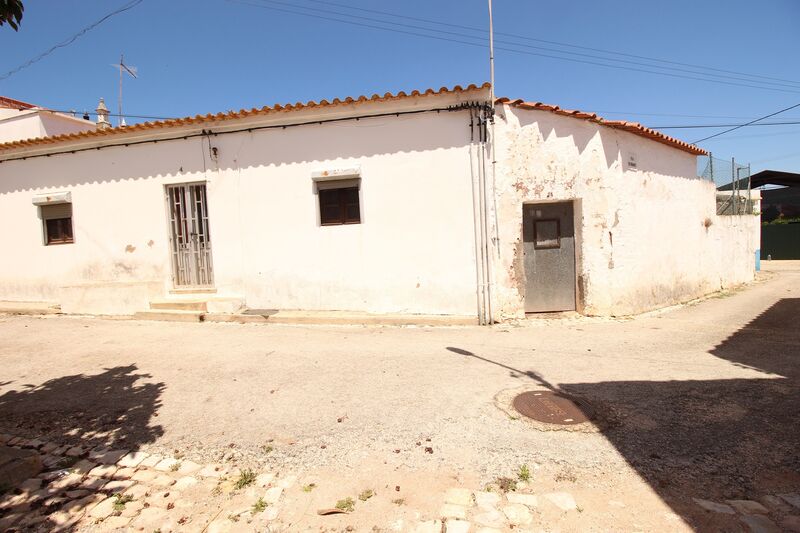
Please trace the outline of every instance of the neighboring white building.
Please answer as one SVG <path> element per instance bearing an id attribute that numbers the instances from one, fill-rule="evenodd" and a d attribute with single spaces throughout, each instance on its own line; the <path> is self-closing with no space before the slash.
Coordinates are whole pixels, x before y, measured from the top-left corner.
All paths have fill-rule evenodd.
<path id="1" fill-rule="evenodd" d="M 94 122 L 68 114 L 53 111 L 28 103 L 6 97 L 0 96 L 0 144 L 18 140 L 39 138 L 93 130 L 96 126 Z"/>
<path id="2" fill-rule="evenodd" d="M 251 109 L 0 144 L 0 220 L 8 230 L 0 234 L 0 299 L 58 302 L 65 312 L 125 314 L 146 310 L 153 301 L 193 298 L 208 301 L 209 310 L 290 309 L 477 316 L 485 321 L 524 316 L 525 311 L 570 310 L 595 315 L 624 315 L 673 304 L 753 279 L 758 230 L 757 216 L 717 217 L 714 185 L 695 176 L 696 158 L 703 150 L 630 122 L 606 122 L 594 115 L 501 98 L 491 106 L 489 86 L 446 89 Z"/>

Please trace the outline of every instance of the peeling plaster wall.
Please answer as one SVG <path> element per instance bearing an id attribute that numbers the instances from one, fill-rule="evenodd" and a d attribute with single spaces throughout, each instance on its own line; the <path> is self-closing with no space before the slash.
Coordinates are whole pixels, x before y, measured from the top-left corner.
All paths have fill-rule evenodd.
<path id="1" fill-rule="evenodd" d="M 528 202 L 575 200 L 577 309 L 584 314 L 614 316 L 638 313 L 681 302 L 754 279 L 754 253 L 757 246 L 758 216 L 718 217 L 715 213 L 715 190 L 712 183 L 696 178 L 695 156 L 635 135 L 584 121 L 543 111 L 521 110 L 505 106 L 499 109 L 496 129 L 497 159 L 496 191 L 499 249 L 495 256 L 494 306 L 500 317 L 523 316 L 525 277 L 522 261 L 522 204 Z M 628 169 L 629 157 L 636 157 L 637 170 Z"/>

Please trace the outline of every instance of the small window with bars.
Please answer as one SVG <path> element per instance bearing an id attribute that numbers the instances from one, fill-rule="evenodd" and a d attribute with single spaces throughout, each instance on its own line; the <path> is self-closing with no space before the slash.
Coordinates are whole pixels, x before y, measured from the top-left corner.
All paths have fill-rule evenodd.
<path id="1" fill-rule="evenodd" d="M 360 201 L 360 180 L 356 179 L 350 180 L 336 180 L 317 183 L 317 190 L 319 201 L 320 224 L 324 226 L 351 224 L 361 224 Z"/>
<path id="2" fill-rule="evenodd" d="M 69 244 L 74 242 L 72 218 L 72 203 L 62 203 L 58 204 L 43 205 L 40 207 L 45 239 L 44 241 L 45 245 Z"/>

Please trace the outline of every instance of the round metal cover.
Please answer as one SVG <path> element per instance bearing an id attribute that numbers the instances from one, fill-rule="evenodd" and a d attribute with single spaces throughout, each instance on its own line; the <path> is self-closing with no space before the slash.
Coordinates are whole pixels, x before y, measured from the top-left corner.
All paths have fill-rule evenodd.
<path id="1" fill-rule="evenodd" d="M 583 403 L 552 391 L 529 391 L 520 394 L 513 399 L 513 407 L 521 414 L 534 420 L 551 424 L 566 425 L 573 425 L 588 422 L 592 417 L 591 410 Z"/>

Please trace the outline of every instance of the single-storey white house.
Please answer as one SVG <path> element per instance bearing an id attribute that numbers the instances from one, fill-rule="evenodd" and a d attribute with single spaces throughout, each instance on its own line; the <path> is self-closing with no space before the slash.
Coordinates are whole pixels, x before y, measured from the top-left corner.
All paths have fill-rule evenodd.
<path id="1" fill-rule="evenodd" d="M 339 310 L 363 313 L 444 315 L 475 318 L 483 324 L 523 316 L 527 313 L 572 310 L 589 315 L 622 316 L 674 304 L 753 279 L 759 224 L 755 216 L 716 216 L 715 185 L 696 176 L 696 159 L 704 150 L 634 123 L 605 120 L 595 115 L 522 100 L 492 99 L 489 84 L 266 107 L 110 128 L 101 112 L 102 127 L 75 133 L 40 136 L 0 144 L 0 250 L 0 300 L 51 302 L 69 313 L 130 314 L 147 310 L 153 302 L 202 300 L 209 311 L 237 313 L 243 309 Z"/>

